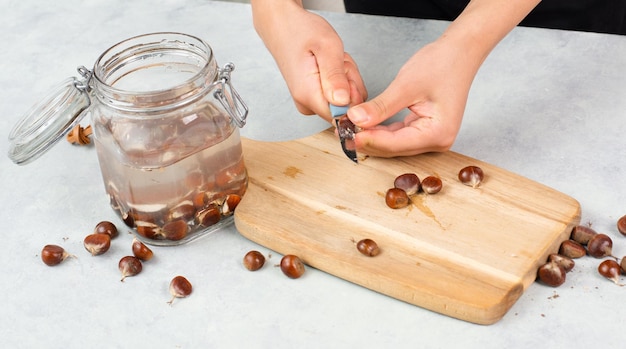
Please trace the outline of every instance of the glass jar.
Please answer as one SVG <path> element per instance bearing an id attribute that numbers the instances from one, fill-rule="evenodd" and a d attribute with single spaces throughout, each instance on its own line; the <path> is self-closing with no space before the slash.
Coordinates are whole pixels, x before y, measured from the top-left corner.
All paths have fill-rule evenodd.
<path id="1" fill-rule="evenodd" d="M 232 223 L 234 210 L 247 188 L 248 179 L 244 163 L 238 127 L 244 126 L 248 109 L 230 83 L 230 75 L 235 66 L 229 63 L 220 69 L 209 45 L 199 38 L 179 33 L 154 33 L 131 38 L 112 46 L 98 58 L 92 71 L 82 67 L 78 69 L 84 80 L 72 79 L 65 82 L 62 89 L 47 99 L 22 120 L 11 133 L 10 157 L 17 163 L 24 163 L 39 155 L 71 129 L 88 110 L 91 114 L 94 140 L 105 189 L 112 207 L 124 222 L 145 242 L 158 245 L 175 245 L 190 241 Z M 58 133 L 46 130 L 50 124 L 57 124 Z"/>

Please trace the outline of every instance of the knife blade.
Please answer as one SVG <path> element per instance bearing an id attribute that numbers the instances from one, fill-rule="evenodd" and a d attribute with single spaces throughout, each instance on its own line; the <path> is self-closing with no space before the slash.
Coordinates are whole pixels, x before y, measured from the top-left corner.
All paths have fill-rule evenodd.
<path id="1" fill-rule="evenodd" d="M 351 122 L 347 116 L 348 106 L 338 106 L 331 104 L 329 104 L 332 117 L 336 125 L 342 149 L 345 155 L 351 160 L 356 163 L 358 163 L 358 161 L 354 142 L 354 138 L 358 128 Z"/>

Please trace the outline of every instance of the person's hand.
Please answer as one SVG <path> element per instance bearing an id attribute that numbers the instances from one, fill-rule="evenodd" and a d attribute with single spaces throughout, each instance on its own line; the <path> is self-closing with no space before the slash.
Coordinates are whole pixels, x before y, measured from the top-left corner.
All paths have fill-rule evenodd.
<path id="1" fill-rule="evenodd" d="M 409 59 L 386 90 L 372 100 L 353 107 L 348 112 L 348 117 L 357 125 L 366 130 L 357 133 L 355 140 L 357 151 L 370 155 L 385 157 L 411 155 L 433 151 L 445 151 L 452 146 L 460 127 L 471 83 L 484 60 L 501 39 L 511 30 L 536 6 L 539 0 L 472 0 L 457 19 L 455 19 L 439 39 L 424 47 Z M 405 108 L 410 112 L 403 121 L 386 125 L 379 124 Z"/>
<path id="2" fill-rule="evenodd" d="M 483 61 L 500 40 L 534 8 L 540 0 L 471 0 L 458 18 L 454 20 L 439 39 L 418 51 L 402 68 L 394 80 L 382 94 L 367 102 L 367 92 L 355 62 L 344 50 L 342 42 L 330 24 L 319 16 L 303 9 L 301 0 L 251 0 L 255 28 L 274 57 L 300 112 L 304 114 L 317 114 L 330 121 L 328 102 L 338 105 L 353 105 L 348 111 L 348 117 L 364 130 L 356 134 L 355 143 L 358 152 L 383 157 L 411 155 L 432 151 L 445 151 L 451 147 L 459 130 L 470 87 L 475 75 Z M 380 124 L 403 109 L 410 111 L 403 122 L 386 125 Z"/>
<path id="3" fill-rule="evenodd" d="M 374 156 L 386 157 L 412 155 L 434 151 L 444 151 L 450 148 L 455 139 L 460 127 L 469 90 L 476 71 L 475 66 L 465 67 L 463 52 L 459 52 L 458 48 L 437 41 L 424 47 L 408 60 L 385 91 L 371 100 L 348 109 L 348 117 L 357 125 L 364 129 L 356 135 L 355 143 L 358 152 Z M 404 109 L 408 109 L 408 114 L 403 121 L 383 125 L 379 124 Z"/>
<path id="4" fill-rule="evenodd" d="M 297 108 L 302 114 L 309 115 L 317 114 L 327 120 L 331 119 L 328 103 L 343 105 L 358 103 L 367 98 L 367 92 L 356 64 L 350 55 L 344 52 L 343 44 L 337 33 L 328 22 L 318 15 L 305 10 L 297 2 L 283 0 L 279 1 L 260 0 L 252 2 L 255 28 L 274 58 L 286 82 Z"/>

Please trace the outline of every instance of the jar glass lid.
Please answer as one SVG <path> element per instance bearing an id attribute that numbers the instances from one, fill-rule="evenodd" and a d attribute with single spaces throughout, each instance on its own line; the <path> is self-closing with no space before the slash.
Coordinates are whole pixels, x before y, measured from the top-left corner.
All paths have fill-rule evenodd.
<path id="1" fill-rule="evenodd" d="M 90 106 L 90 100 L 83 82 L 73 77 L 66 80 L 58 86 L 38 104 L 32 107 L 14 127 L 9 135 L 10 146 L 8 154 L 12 161 L 18 164 L 24 164 L 39 157 L 54 145 L 78 123 L 86 113 L 82 113 Z"/>

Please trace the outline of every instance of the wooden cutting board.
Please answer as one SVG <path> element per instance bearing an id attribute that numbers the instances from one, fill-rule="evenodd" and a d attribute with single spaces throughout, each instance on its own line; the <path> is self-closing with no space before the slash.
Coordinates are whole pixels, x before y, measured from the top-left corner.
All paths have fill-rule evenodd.
<path id="1" fill-rule="evenodd" d="M 528 286 L 535 281 L 537 267 L 546 261 L 548 255 L 557 251 L 562 240 L 568 239 L 571 229 L 580 221 L 580 205 L 576 200 L 544 185 L 478 160 L 454 152 L 436 153 L 390 159 L 362 158 L 358 165 L 345 158 L 333 129 L 312 136 L 288 142 L 265 142 L 243 139 L 244 155 L 250 178 L 249 188 L 235 212 L 235 225 L 243 236 L 281 254 L 296 254 L 308 265 L 397 299 L 456 318 L 479 324 L 492 324 L 501 319 Z M 393 184 L 395 177 L 405 172 L 414 172 L 421 178 L 431 175 L 438 175 L 443 181 L 443 190 L 436 195 L 418 194 L 408 208 L 394 210 L 385 205 L 384 194 Z M 468 165 L 479 165 L 485 172 L 484 182 L 477 189 L 461 184 L 457 178 L 458 171 Z M 356 251 L 355 242 L 365 238 L 375 239 L 382 251 L 377 257 L 367 257 Z"/>

